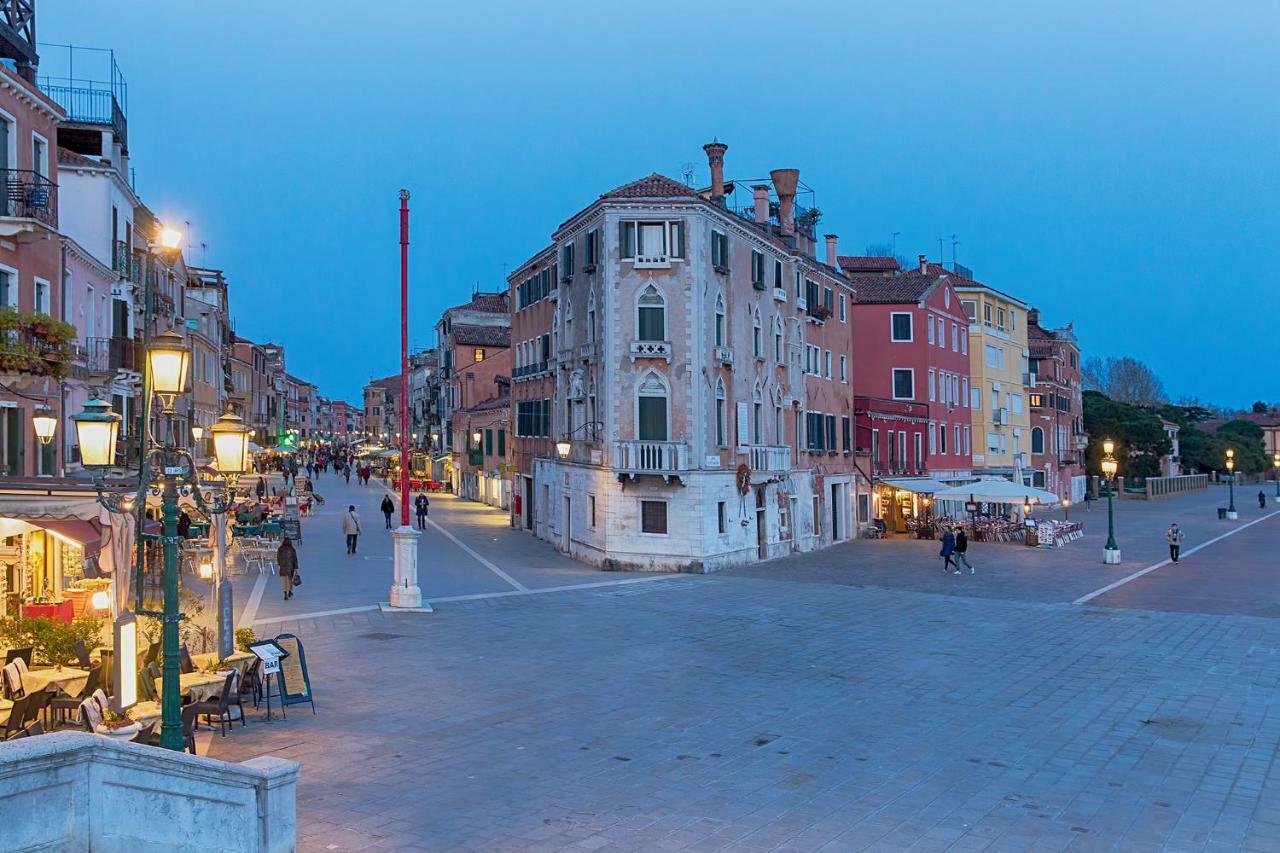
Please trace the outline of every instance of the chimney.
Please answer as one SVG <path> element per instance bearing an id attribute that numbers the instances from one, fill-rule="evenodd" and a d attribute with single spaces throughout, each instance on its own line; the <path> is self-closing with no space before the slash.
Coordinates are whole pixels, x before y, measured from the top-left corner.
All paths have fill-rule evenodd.
<path id="1" fill-rule="evenodd" d="M 826 261 L 827 265 L 838 269 L 838 235 L 832 234 L 828 234 L 824 236 L 826 244 Z"/>
<path id="2" fill-rule="evenodd" d="M 769 218 L 769 189 L 767 185 L 755 185 L 752 187 L 754 200 L 754 212 L 755 222 L 759 224 L 767 223 Z"/>
<path id="3" fill-rule="evenodd" d="M 1028 311 L 1027 319 L 1029 324 L 1039 325 L 1040 321 L 1040 312 L 1038 308 L 1033 308 Z"/>
<path id="4" fill-rule="evenodd" d="M 925 254 L 918 254 L 919 269 L 920 273 L 925 274 L 927 273 L 927 263 Z"/>
<path id="5" fill-rule="evenodd" d="M 714 140 L 703 146 L 703 150 L 706 152 L 712 180 L 711 199 L 716 202 L 724 197 L 724 176 L 723 169 L 724 155 L 727 150 L 727 145 Z"/>
<path id="6" fill-rule="evenodd" d="M 781 234 L 785 236 L 793 236 L 795 232 L 794 209 L 794 200 L 799 178 L 799 169 L 775 169 L 770 172 L 771 179 L 779 199 L 779 220 Z"/>

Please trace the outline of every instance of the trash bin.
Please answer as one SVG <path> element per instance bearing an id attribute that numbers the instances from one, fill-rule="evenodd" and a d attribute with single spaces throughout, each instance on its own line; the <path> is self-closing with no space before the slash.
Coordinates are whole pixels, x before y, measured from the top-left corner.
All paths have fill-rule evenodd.
<path id="1" fill-rule="evenodd" d="M 1217 511 L 1218 513 L 1218 517 L 1221 521 L 1227 519 L 1228 508 L 1219 507 Z"/>

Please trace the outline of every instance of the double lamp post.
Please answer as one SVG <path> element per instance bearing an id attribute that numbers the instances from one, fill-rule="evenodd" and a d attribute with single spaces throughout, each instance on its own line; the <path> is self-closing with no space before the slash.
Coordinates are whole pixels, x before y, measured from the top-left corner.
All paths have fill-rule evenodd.
<path id="1" fill-rule="evenodd" d="M 99 502 L 111 512 L 144 514 L 147 493 L 161 499 L 163 562 L 163 611 L 154 613 L 137 607 L 136 612 L 161 620 L 163 659 L 161 701 L 162 718 L 160 747 L 182 751 L 179 624 L 185 618 L 179 611 L 179 537 L 177 527 L 181 498 L 190 497 L 202 512 L 220 517 L 233 503 L 231 479 L 208 500 L 201 491 L 192 453 L 176 445 L 173 426 L 175 397 L 186 392 L 191 353 L 185 341 L 171 330 L 155 337 L 147 348 L 148 382 L 144 386 L 157 396 L 167 421 L 163 444 L 146 451 L 149 423 L 141 424 L 143 445 L 137 482 L 105 480 L 107 470 L 114 467 L 121 416 L 99 398 L 87 402 L 83 412 L 73 416 L 84 467 L 94 473 Z M 210 430 L 219 472 L 228 479 L 248 469 L 250 432 L 239 416 L 227 411 Z M 127 613 L 116 620 L 117 702 L 121 709 L 136 702 L 136 625 Z M 219 654 L 225 656 L 230 650 L 223 612 L 230 613 L 230 584 L 224 578 L 219 585 Z M 136 580 L 140 605 L 142 572 Z M 121 565 L 115 571 L 128 571 Z"/>

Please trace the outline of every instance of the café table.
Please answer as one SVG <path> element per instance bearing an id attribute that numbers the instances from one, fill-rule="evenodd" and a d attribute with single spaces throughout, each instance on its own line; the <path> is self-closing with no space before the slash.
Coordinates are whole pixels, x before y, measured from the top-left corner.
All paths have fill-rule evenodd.
<path id="1" fill-rule="evenodd" d="M 199 702 L 219 694 L 227 675 L 226 671 L 210 673 L 200 671 L 180 674 L 180 692 L 194 702 Z M 161 689 L 161 681 L 157 678 L 157 690 Z"/>
<path id="2" fill-rule="evenodd" d="M 234 667 L 242 677 L 256 656 L 249 652 L 237 651 L 222 661 L 232 667 Z M 192 656 L 192 663 L 200 670 L 206 670 L 220 662 L 217 653 L 203 653 Z"/>
<path id="3" fill-rule="evenodd" d="M 71 697 L 78 697 L 83 691 L 90 673 L 86 670 L 70 667 L 63 667 L 60 671 L 54 668 L 26 670 L 22 675 L 23 691 L 29 695 L 44 691 L 52 684 L 61 692 Z"/>
<path id="4" fill-rule="evenodd" d="M 22 615 L 27 618 L 48 617 L 58 621 L 71 622 L 75 616 L 73 602 L 69 599 L 59 602 L 44 604 L 22 604 Z"/>

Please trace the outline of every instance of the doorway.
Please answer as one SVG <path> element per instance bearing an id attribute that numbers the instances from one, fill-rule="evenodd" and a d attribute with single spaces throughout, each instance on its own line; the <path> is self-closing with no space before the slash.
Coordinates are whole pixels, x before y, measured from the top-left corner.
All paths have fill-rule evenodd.
<path id="1" fill-rule="evenodd" d="M 756 491 L 756 523 L 757 537 L 758 559 L 763 560 L 768 559 L 767 517 L 765 503 L 765 492 L 764 487 L 758 487 Z"/>
<path id="2" fill-rule="evenodd" d="M 833 543 L 842 539 L 842 533 L 840 521 L 841 491 L 841 484 L 830 484 L 831 535 Z"/>
<path id="3" fill-rule="evenodd" d="M 532 530 L 533 526 L 533 499 L 534 491 L 532 478 L 528 477 L 524 477 L 523 522 L 525 529 Z"/>
<path id="4" fill-rule="evenodd" d="M 571 542 L 571 498 L 566 494 L 563 499 L 562 542 L 562 549 L 566 554 L 570 554 Z"/>

